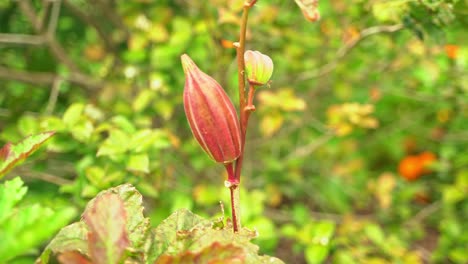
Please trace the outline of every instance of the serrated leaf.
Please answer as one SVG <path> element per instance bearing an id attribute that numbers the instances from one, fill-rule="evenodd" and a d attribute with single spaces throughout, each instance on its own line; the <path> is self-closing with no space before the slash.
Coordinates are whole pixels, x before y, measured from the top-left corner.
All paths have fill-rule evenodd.
<path id="1" fill-rule="evenodd" d="M 114 264 L 119 263 L 125 250 L 129 245 L 129 238 L 125 228 L 126 224 L 127 218 L 123 202 L 118 195 L 110 193 L 105 193 L 105 194 L 98 196 L 92 206 L 87 208 L 83 216 L 83 220 L 87 225 L 89 229 L 88 238 L 89 252 L 94 263 L 103 263 Z"/>
<path id="2" fill-rule="evenodd" d="M 46 132 L 27 137 L 20 142 L 16 144 L 7 143 L 0 151 L 0 179 L 15 166 L 23 161 L 35 151 L 51 137 L 53 136 L 55 132 Z"/>
<path id="3" fill-rule="evenodd" d="M 18 177 L 13 179 L 5 182 L 4 184 L 0 185 L 0 224 L 8 217 L 10 216 L 15 205 L 23 198 L 27 191 L 27 187 L 23 187 L 23 181 Z"/>
<path id="4" fill-rule="evenodd" d="M 240 263 L 244 263 L 244 259 L 245 257 L 242 248 L 235 246 L 231 244 L 227 245 L 222 245 L 216 242 L 211 245 L 196 253 L 188 251 L 182 253 L 175 256 L 168 255 L 164 255 L 159 258 L 154 264 L 181 264 L 185 263 L 202 264 L 220 264 L 224 263 L 229 264 Z"/>
<path id="5" fill-rule="evenodd" d="M 65 208 L 59 211 L 55 212 L 49 208 L 42 207 L 38 204 L 34 204 L 26 206 L 17 206 L 18 202 L 22 199 L 27 190 L 20 178 L 16 178 L 1 185 L 0 186 L 0 236 L 1 240 L 0 247 L 0 263 L 5 263 L 17 256 L 23 254 L 44 242 L 49 237 L 76 215 L 74 208 Z"/>
<path id="6" fill-rule="evenodd" d="M 283 263 L 279 260 L 271 257 L 258 255 L 258 247 L 249 241 L 256 237 L 257 233 L 248 229 L 244 228 L 237 233 L 233 233 L 232 228 L 232 224 L 227 224 L 224 229 L 213 229 L 211 221 L 206 220 L 184 209 L 182 209 L 174 213 L 156 228 L 155 233 L 153 246 L 150 250 L 149 255 L 149 260 L 154 261 L 158 256 L 167 255 L 175 255 L 181 252 L 189 251 L 196 252 L 201 251 L 214 243 L 219 243 L 222 245 L 232 245 L 242 248 L 245 256 L 245 263 Z"/>
<path id="7" fill-rule="evenodd" d="M 51 253 L 57 254 L 58 253 L 76 250 L 80 252 L 85 255 L 89 254 L 88 253 L 88 249 L 87 236 L 88 231 L 87 227 L 85 223 L 80 221 L 72 224 L 61 229 L 60 231 L 52 240 L 41 255 L 39 260 L 36 262 L 41 263 L 49 263 L 49 258 Z"/>
<path id="8" fill-rule="evenodd" d="M 89 208 L 93 208 L 98 198 L 104 195 L 112 194 L 116 194 L 123 203 L 127 217 L 126 222 L 125 229 L 128 235 L 130 248 L 141 250 L 144 246 L 150 225 L 149 223 L 149 219 L 144 217 L 143 213 L 142 198 L 141 194 L 130 184 L 125 184 L 107 190 L 100 193 L 88 203 L 85 212 Z M 63 228 L 58 234 L 50 243 L 41 256 L 39 263 L 48 263 L 49 257 L 51 253 L 56 254 L 63 253 L 67 251 L 71 251 L 76 250 L 86 256 L 89 256 L 87 235 L 89 230 L 83 220 Z"/>
<path id="9" fill-rule="evenodd" d="M 177 211 L 170 216 L 161 223 L 156 229 L 154 233 L 154 243 L 149 253 L 150 260 L 154 261 L 156 258 L 164 253 L 173 253 L 175 249 L 174 245 L 177 241 L 178 233 L 180 231 L 192 230 L 191 229 L 198 225 L 203 226 L 209 226 L 210 222 L 200 217 L 185 209 L 182 209 Z"/>

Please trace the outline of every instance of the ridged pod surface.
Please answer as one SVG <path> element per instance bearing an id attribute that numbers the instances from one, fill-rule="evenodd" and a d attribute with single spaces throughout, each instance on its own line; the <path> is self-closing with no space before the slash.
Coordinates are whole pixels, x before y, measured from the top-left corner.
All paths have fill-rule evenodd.
<path id="1" fill-rule="evenodd" d="M 194 136 L 201 146 L 210 157 L 217 162 L 224 163 L 229 163 L 238 158 L 241 152 L 241 146 L 240 127 L 235 108 L 224 90 L 219 83 L 210 76 L 201 71 L 188 55 L 184 54 L 181 58 L 185 76 L 185 82 L 183 98 L 184 100 L 184 109 L 191 129 Z"/>

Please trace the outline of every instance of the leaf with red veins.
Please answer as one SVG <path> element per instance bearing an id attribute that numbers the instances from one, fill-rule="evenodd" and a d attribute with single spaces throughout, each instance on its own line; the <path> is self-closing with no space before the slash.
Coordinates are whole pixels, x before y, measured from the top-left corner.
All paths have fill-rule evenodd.
<path id="1" fill-rule="evenodd" d="M 123 202 L 117 194 L 111 193 L 106 193 L 96 198 L 97 199 L 92 207 L 88 207 L 83 215 L 83 219 L 89 228 L 88 237 L 89 253 L 93 262 L 103 264 L 115 264 L 120 263 L 125 250 L 130 244 L 126 229 L 127 217 Z"/>
<path id="2" fill-rule="evenodd" d="M 11 153 L 11 148 L 12 144 L 9 142 L 3 146 L 0 150 L 0 161 L 6 161 Z"/>
<path id="3" fill-rule="evenodd" d="M 30 136 L 24 139 L 20 142 L 16 144 L 8 143 L 2 148 L 0 150 L 0 179 L 15 166 L 24 160 L 34 152 L 43 144 L 50 138 L 54 135 L 55 132 L 46 132 Z"/>

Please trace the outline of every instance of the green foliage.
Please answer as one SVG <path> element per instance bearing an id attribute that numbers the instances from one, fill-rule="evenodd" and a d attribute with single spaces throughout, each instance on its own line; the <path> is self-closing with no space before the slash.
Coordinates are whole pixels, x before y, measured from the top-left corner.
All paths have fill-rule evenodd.
<path id="1" fill-rule="evenodd" d="M 142 196 L 133 186 L 126 184 L 102 192 L 89 202 L 83 215 L 83 219 L 62 229 L 46 248 L 40 259 L 40 263 L 49 263 L 51 254 L 58 255 L 58 260 L 89 260 L 93 263 L 120 263 L 124 260 L 140 263 L 193 263 L 187 261 L 197 260 L 194 263 L 284 263 L 273 257 L 258 255 L 258 247 L 249 241 L 258 234 L 245 228 L 238 233 L 233 233 L 229 223 L 220 227 L 212 221 L 204 219 L 184 209 L 175 212 L 154 229 L 150 229 L 149 220 L 143 216 Z M 73 254 L 74 250 L 81 254 Z"/>
<path id="2" fill-rule="evenodd" d="M 468 62 L 466 1 L 318 1 L 321 20 L 312 23 L 305 19 L 295 1 L 259 1 L 249 16 L 247 48 L 258 50 L 272 58 L 275 70 L 270 89 L 258 89 L 254 102 L 257 110 L 251 115 L 246 147 L 241 193 L 243 226 L 259 230 L 259 236 L 252 240 L 260 246 L 260 253 L 277 256 L 287 263 L 466 263 L 468 206 L 467 177 Z M 186 52 L 236 100 L 235 50 L 227 47 L 238 38 L 238 16 L 243 0 L 175 1 L 118 1 L 110 7 L 106 1 L 72 1 L 0 1 L 0 137 L 1 145 L 46 131 L 57 131 L 41 151 L 13 170 L 11 174 L 22 175 L 29 191 L 15 209 L 37 204 L 58 212 L 61 205 L 83 211 L 88 201 L 103 190 L 129 182 L 145 196 L 145 213 L 155 227 L 178 209 L 186 208 L 204 217 L 219 215 L 219 200 L 228 205 L 228 192 L 222 186 L 225 176 L 201 151 L 193 138 L 183 113 L 182 94 L 184 79 L 179 56 Z M 60 3 L 57 27 L 50 32 L 65 53 L 58 57 L 48 42 L 37 44 L 3 42 L 5 34 L 40 34 L 47 31 L 54 3 Z M 401 177 L 398 166 L 405 157 L 427 151 L 438 157 L 428 173 L 410 182 Z M 71 243 L 69 248 L 87 252 L 87 226 L 81 221 L 61 230 L 63 240 Z M 208 248 L 222 252 L 239 250 L 237 245 L 208 244 L 191 253 L 166 255 L 172 262 L 208 254 Z M 21 261 L 28 263 L 38 255 L 36 249 L 50 239 L 53 232 L 33 244 L 24 243 L 21 256 L 6 262 Z M 42 27 L 38 33 L 19 3 L 30 4 Z M 141 245 L 132 245 L 126 255 L 136 257 Z M 80 258 L 72 253 L 63 253 L 62 258 Z M 329 237 L 326 246 L 320 243 L 320 237 Z M 128 232 L 130 241 L 146 241 L 130 237 L 136 232 Z M 63 244 L 57 236 L 50 245 Z M 9 198 L 7 204 L 10 209 L 15 198 Z M 32 237 L 42 229 L 35 228 Z M 323 236 L 317 226 L 325 229 Z"/>
<path id="3" fill-rule="evenodd" d="M 23 181 L 18 177 L 0 184 L 0 236 L 3 240 L 0 244 L 0 263 L 11 263 L 17 257 L 31 252 L 31 250 L 35 249 L 47 240 L 57 231 L 72 219 L 76 215 L 76 211 L 72 208 L 68 207 L 56 210 L 43 206 L 37 203 L 29 204 L 22 202 L 27 192 L 27 187 L 23 186 Z"/>

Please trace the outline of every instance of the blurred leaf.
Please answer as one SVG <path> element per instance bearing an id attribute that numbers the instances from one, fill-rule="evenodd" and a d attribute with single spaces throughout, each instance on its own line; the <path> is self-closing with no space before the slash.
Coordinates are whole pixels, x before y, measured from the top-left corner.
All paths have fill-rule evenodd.
<path id="1" fill-rule="evenodd" d="M 38 204 L 29 204 L 31 205 L 18 204 L 23 198 L 26 192 L 27 188 L 23 187 L 23 183 L 19 177 L 0 185 L 0 236 L 2 240 L 0 244 L 0 263 L 7 263 L 16 257 L 26 253 L 45 242 L 54 233 L 76 215 L 76 211 L 72 208 L 64 208 L 56 212 L 49 208 L 43 207 Z"/>
<path id="2" fill-rule="evenodd" d="M 34 152 L 43 144 L 50 138 L 53 136 L 55 132 L 46 132 L 27 137 L 20 142 L 16 144 L 7 143 L 0 150 L 0 179 L 14 167 L 23 161 Z"/>
<path id="3" fill-rule="evenodd" d="M 378 245 L 382 245 L 385 241 L 385 236 L 382 230 L 378 225 L 374 224 L 370 224 L 365 227 L 365 232 L 369 239 L 373 242 Z"/>
<path id="4" fill-rule="evenodd" d="M 278 113 L 272 113 L 269 115 L 263 116 L 260 122 L 260 130 L 262 134 L 266 137 L 270 137 L 276 132 L 280 129 L 284 121 L 284 118 L 282 114 Z"/>
<path id="5" fill-rule="evenodd" d="M 325 246 L 314 244 L 307 246 L 305 250 L 305 257 L 308 263 L 312 264 L 317 263 L 323 263 L 327 256 L 329 251 L 329 248 Z"/>
<path id="6" fill-rule="evenodd" d="M 131 155 L 127 163 L 126 168 L 126 169 L 131 171 L 145 173 L 149 173 L 149 158 L 147 154 L 134 154 L 136 155 Z"/>
<path id="7" fill-rule="evenodd" d="M 380 0 L 373 3 L 372 7 L 372 11 L 375 17 L 379 20 L 383 22 L 390 21 L 399 21 L 403 15 L 408 9 L 408 0 L 398 0 L 390 1 Z"/>
<path id="8" fill-rule="evenodd" d="M 82 117 L 83 112 L 85 107 L 85 105 L 80 103 L 75 103 L 70 106 L 66 111 L 63 116 L 62 121 L 63 119 L 64 124 L 71 128 L 72 127 L 77 124 L 77 123 Z"/>
<path id="9" fill-rule="evenodd" d="M 109 137 L 105 140 L 98 150 L 96 155 L 99 156 L 110 156 L 111 158 L 116 156 L 117 155 L 125 153 L 128 149 L 128 135 L 120 130 L 111 130 L 110 133 Z"/>
<path id="10" fill-rule="evenodd" d="M 23 181 L 18 177 L 14 178 L 14 179 L 7 181 L 0 186 L 0 224 L 4 222 L 8 217 L 10 217 L 13 212 L 14 207 L 22 200 L 27 191 L 27 187 L 23 186 Z"/>

